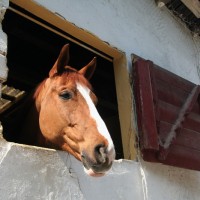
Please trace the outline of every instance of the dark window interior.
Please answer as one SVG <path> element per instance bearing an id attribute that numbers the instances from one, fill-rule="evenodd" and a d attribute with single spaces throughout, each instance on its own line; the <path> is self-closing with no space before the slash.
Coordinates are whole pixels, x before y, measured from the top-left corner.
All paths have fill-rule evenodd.
<path id="1" fill-rule="evenodd" d="M 84 66 L 86 64 L 95 56 L 97 57 L 97 68 L 93 77 L 90 81 L 99 100 L 97 107 L 100 114 L 106 123 L 113 139 L 116 148 L 117 158 L 123 158 L 123 152 L 122 148 L 120 128 L 118 112 L 113 65 L 113 63 L 78 45 L 48 30 L 17 14 L 10 10 L 7 10 L 2 24 L 4 32 L 8 35 L 8 43 L 7 64 L 9 69 L 8 78 L 6 84 L 20 90 L 24 90 L 27 95 L 35 88 L 38 83 L 48 76 L 48 73 L 55 61 L 59 53 L 62 46 L 67 43 L 70 43 L 70 65 L 77 68 Z M 4 138 L 9 141 L 18 142 L 18 138 L 16 134 L 21 130 L 12 128 L 16 126 L 12 124 L 14 120 L 11 113 L 19 107 L 24 102 L 23 97 L 21 100 L 13 104 L 0 115 L 1 120 L 4 128 Z M 23 118 L 20 122 L 23 123 Z"/>

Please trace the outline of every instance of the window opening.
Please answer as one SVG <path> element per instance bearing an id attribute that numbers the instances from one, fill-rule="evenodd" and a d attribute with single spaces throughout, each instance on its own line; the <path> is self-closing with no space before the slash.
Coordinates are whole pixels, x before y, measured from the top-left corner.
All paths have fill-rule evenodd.
<path id="1" fill-rule="evenodd" d="M 16 117 L 16 113 L 21 112 L 20 108 L 21 108 L 27 96 L 36 86 L 40 82 L 47 76 L 49 71 L 56 59 L 62 46 L 67 43 L 70 43 L 70 65 L 78 68 L 89 62 L 95 55 L 97 58 L 97 68 L 93 77 L 90 81 L 99 100 L 98 102 L 97 109 L 107 125 L 116 148 L 117 158 L 123 158 L 123 153 L 120 128 L 117 100 L 116 93 L 114 72 L 112 59 L 105 59 L 105 56 L 99 56 L 99 54 L 84 48 L 81 46 L 41 26 L 17 14 L 10 9 L 7 9 L 4 19 L 2 23 L 3 31 L 8 35 L 8 42 L 7 65 L 9 69 L 7 80 L 4 87 L 9 87 L 22 93 L 21 97 L 14 101 L 4 94 L 4 98 L 12 102 L 0 115 L 0 119 L 2 122 L 4 128 L 3 135 L 6 140 L 19 143 L 20 126 L 23 122 L 23 118 Z"/>

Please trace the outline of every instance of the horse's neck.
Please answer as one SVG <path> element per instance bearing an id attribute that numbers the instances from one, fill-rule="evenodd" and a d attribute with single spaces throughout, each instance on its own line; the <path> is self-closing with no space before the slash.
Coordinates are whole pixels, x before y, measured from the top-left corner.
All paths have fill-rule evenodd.
<path id="1" fill-rule="evenodd" d="M 47 80 L 48 79 L 44 79 L 37 87 L 33 94 L 33 98 L 35 102 L 35 105 L 38 112 L 40 111 L 41 99 L 45 89 L 44 86 Z"/>

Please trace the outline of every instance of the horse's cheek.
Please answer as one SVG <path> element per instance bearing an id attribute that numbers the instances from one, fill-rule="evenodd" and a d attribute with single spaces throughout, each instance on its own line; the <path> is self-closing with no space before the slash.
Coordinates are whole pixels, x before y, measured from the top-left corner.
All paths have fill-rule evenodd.
<path id="1" fill-rule="evenodd" d="M 52 139 L 53 138 L 57 128 L 57 122 L 56 118 L 53 118 L 56 116 L 51 114 L 53 113 L 49 112 L 48 106 L 44 106 L 46 107 L 42 107 L 40 113 L 39 122 L 41 131 L 43 136 L 48 139 Z"/>
<path id="2" fill-rule="evenodd" d="M 47 136 L 49 132 L 48 129 L 49 129 L 47 125 L 47 121 L 43 114 L 43 112 L 40 112 L 40 116 L 39 121 L 40 129 L 42 133 L 42 136 L 43 134 L 46 138 L 46 134 Z"/>

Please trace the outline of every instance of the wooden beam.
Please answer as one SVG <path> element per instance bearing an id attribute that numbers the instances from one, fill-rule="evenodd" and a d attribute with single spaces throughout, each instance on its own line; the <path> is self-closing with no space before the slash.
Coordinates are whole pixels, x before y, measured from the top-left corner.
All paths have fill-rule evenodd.
<path id="1" fill-rule="evenodd" d="M 192 13 L 198 18 L 200 18 L 200 1 L 198 0 L 180 0 L 185 4 L 186 8 L 187 6 L 189 10 L 191 10 Z"/>
<path id="2" fill-rule="evenodd" d="M 50 11 L 46 8 L 35 2 L 31 0 L 11 0 L 9 1 L 24 9 L 54 26 L 78 39 L 79 40 L 73 40 L 72 38 L 65 36 L 67 35 L 62 34 L 58 31 L 54 30 L 41 22 L 32 18 L 32 17 L 28 16 L 17 10 L 10 7 L 8 8 L 15 12 L 38 24 L 50 30 L 75 43 L 91 51 L 94 51 L 89 47 L 77 41 L 83 41 L 88 45 L 97 49 L 97 50 L 99 50 L 94 52 L 98 55 L 99 55 L 99 51 L 103 52 L 111 57 L 116 58 L 120 58 L 122 53 L 121 51 L 116 48 L 111 47 L 110 45 L 105 42 L 102 42 L 98 37 L 83 29 L 71 23 L 64 18 L 57 14 Z M 110 60 L 109 57 L 108 60 Z"/>

